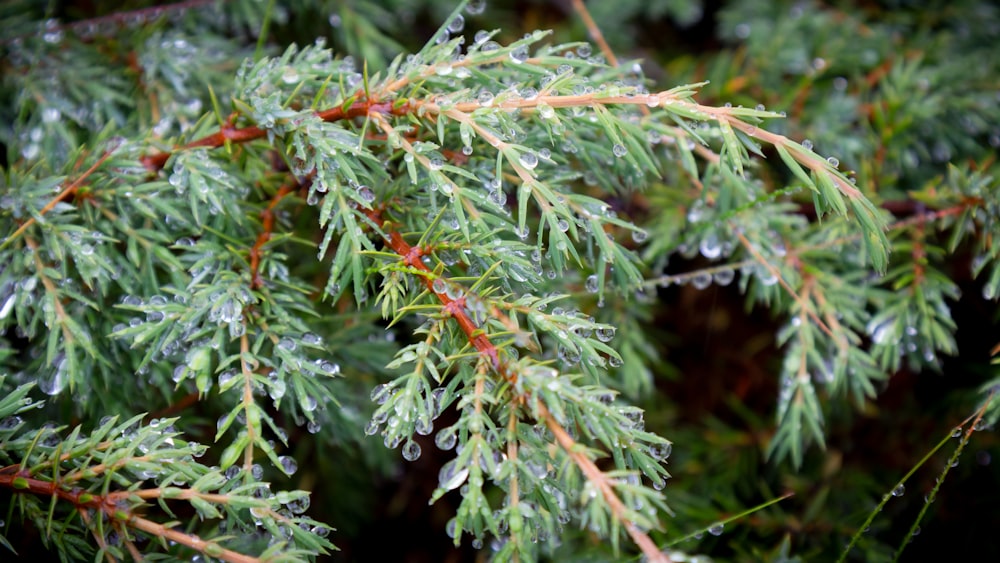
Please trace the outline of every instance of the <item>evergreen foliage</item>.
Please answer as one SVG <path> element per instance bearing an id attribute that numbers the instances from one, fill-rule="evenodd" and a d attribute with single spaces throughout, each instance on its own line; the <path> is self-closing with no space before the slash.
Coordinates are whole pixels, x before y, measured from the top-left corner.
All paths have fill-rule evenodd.
<path id="1" fill-rule="evenodd" d="M 802 487 L 774 480 L 748 493 L 755 462 L 738 458 L 705 483 L 734 492 L 711 509 L 694 487 L 664 496 L 673 442 L 711 466 L 709 445 L 747 438 L 723 422 L 702 434 L 670 429 L 677 400 L 656 391 L 670 376 L 670 359 L 658 339 L 656 299 L 674 288 L 737 287 L 747 305 L 772 314 L 776 348 L 768 423 L 747 404 L 732 407 L 753 427 L 769 468 L 812 471 L 829 439 L 829 422 L 870 410 L 894 373 L 933 373 L 959 352 L 954 304 L 971 277 L 991 307 L 1000 295 L 1000 187 L 996 179 L 1000 11 L 971 1 L 937 12 L 845 13 L 810 3 L 733 2 L 713 14 L 726 48 L 705 61 L 666 52 L 670 61 L 618 61 L 600 34 L 627 53 L 635 19 L 666 16 L 677 30 L 700 24 L 708 7 L 694 1 L 593 4 L 599 29 L 581 1 L 572 2 L 577 29 L 517 33 L 511 14 L 478 0 L 443 7 L 436 2 L 188 1 L 163 6 L 12 2 L 1 8 L 2 42 L 0 232 L 0 550 L 31 550 L 11 532 L 28 529 L 63 560 L 175 559 L 297 561 L 327 556 L 352 529 L 352 481 L 389 473 L 425 462 L 433 445 L 437 481 L 418 502 L 449 506 L 438 532 L 501 561 L 645 556 L 649 561 L 686 560 L 686 553 L 712 549 L 712 541 L 675 545 L 701 524 L 713 539 L 730 522 Z M 870 521 L 840 513 L 836 539 L 793 541 L 771 531 L 716 555 L 784 560 L 794 551 L 882 558 L 892 547 L 858 538 Z M 972 435 L 1000 418 L 1000 374 L 982 357 L 978 385 L 935 431 L 963 437 L 956 459 Z M 425 19 L 444 24 L 407 53 Z M 880 494 L 870 483 L 850 495 Z"/>

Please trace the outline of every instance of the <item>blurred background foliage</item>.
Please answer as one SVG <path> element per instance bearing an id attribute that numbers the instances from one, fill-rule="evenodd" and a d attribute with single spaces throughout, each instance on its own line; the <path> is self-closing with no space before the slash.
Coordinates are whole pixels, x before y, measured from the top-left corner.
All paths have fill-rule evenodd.
<path id="1" fill-rule="evenodd" d="M 623 311 L 617 344 L 631 345 L 625 365 L 646 365 L 654 385 L 626 390 L 646 412 L 646 427 L 675 441 L 666 496 L 674 513 L 657 539 L 661 544 L 701 531 L 675 548 L 724 561 L 834 560 L 883 495 L 944 436 L 975 409 L 981 399 L 980 386 L 997 375 L 990 351 L 1000 340 L 997 301 L 983 299 L 983 285 L 970 274 L 975 251 L 970 244 L 937 259 L 936 265 L 962 292 L 952 304 L 958 354 L 941 358 L 940 370 L 915 370 L 905 363 L 886 381 L 877 399 L 855 409 L 837 402 L 827 406 L 827 449 L 810 449 L 800 470 L 766 461 L 765 453 L 774 423 L 781 355 L 773 337 L 784 320 L 749 305 L 736 284 L 699 289 L 683 284 L 660 289 L 645 302 L 624 304 L 642 311 Z M 586 3 L 607 40 L 624 64 L 640 61 L 654 91 L 707 80 L 697 99 L 703 104 L 757 106 L 787 113 L 787 119 L 769 122 L 769 128 L 798 140 L 809 139 L 821 154 L 836 156 L 862 189 L 901 219 L 921 211 L 920 203 L 946 187 L 947 165 L 997 176 L 996 155 L 1000 135 L 1000 9 L 993 2 L 880 0 L 827 2 L 604 0 Z M 473 561 L 477 555 L 468 547 L 456 549 L 441 531 L 457 505 L 458 491 L 433 506 L 426 505 L 446 456 L 431 446 L 418 461 L 407 464 L 361 431 L 371 407 L 366 401 L 331 411 L 335 439 L 317 443 L 306 433 L 293 437 L 300 466 L 297 487 L 313 490 L 313 517 L 336 526 L 337 561 Z M 336 51 L 366 60 L 371 71 L 384 67 L 395 53 L 418 50 L 454 6 L 439 0 L 280 1 L 270 32 L 271 45 L 306 44 L 326 36 Z M 990 459 L 1000 453 L 995 432 L 978 432 L 950 473 L 902 560 L 1000 560 L 1000 545 L 992 536 L 1000 526 L 1000 467 Z M 569 0 L 489 1 L 483 14 L 468 17 L 467 29 L 499 29 L 502 44 L 536 29 L 554 29 L 554 43 L 587 39 L 587 31 Z M 889 560 L 916 517 L 953 449 L 953 444 L 939 451 L 907 484 L 905 494 L 891 500 L 847 559 L 858 561 Z M 67 24 L 158 4 L 143 2 L 13 0 L 0 5 L 0 41 L 9 42 L 34 29 L 14 24 L 54 18 Z M 615 203 L 641 225 L 683 221 L 683 212 L 653 190 Z M 366 396 L 384 362 L 347 364 L 341 386 L 356 386 L 359 393 L 339 392 L 338 397 Z M 721 536 L 706 531 L 713 523 L 786 492 L 795 496 L 726 526 Z M 598 560 L 614 559 L 610 549 L 583 533 L 563 539 Z M 693 257 L 652 264 L 653 273 L 680 274 L 709 264 Z M 383 338 L 358 329 L 344 332 L 344 343 L 369 342 L 375 359 Z M 784 186 L 786 170 L 769 157 L 759 175 L 776 187 Z M 228 33 L 255 33 L 258 23 L 251 9 Z M 224 2 L 181 2 L 177 10 L 228 10 Z M 664 185 L 687 183 L 681 172 L 664 178 Z M 203 412 L 207 432 L 218 413 Z M 239 61 L 219 60 L 231 75 Z M 100 77 L 113 96 L 114 77 Z"/>

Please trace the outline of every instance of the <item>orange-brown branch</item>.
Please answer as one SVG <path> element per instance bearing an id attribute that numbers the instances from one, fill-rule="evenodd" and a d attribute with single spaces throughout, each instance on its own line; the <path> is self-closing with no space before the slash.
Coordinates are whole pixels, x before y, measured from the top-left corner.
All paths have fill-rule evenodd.
<path id="1" fill-rule="evenodd" d="M 255 289 L 262 287 L 264 283 L 259 273 L 260 262 L 263 254 L 263 247 L 270 239 L 273 232 L 275 215 L 274 210 L 284 197 L 296 189 L 300 184 L 294 179 L 281 186 L 274 195 L 266 208 L 262 210 L 260 215 L 262 227 L 254 244 L 249 251 L 249 256 L 251 279 L 251 287 Z"/>
<path id="2" fill-rule="evenodd" d="M 221 126 L 219 131 L 196 140 L 170 151 L 145 156 L 140 160 L 149 171 L 157 171 L 162 169 L 166 162 L 173 153 L 182 150 L 202 147 L 209 148 L 217 148 L 223 146 L 226 142 L 243 143 L 262 138 L 268 134 L 266 130 L 256 126 L 237 128 L 228 123 Z M 412 110 L 407 103 L 396 106 L 390 102 L 359 101 L 346 108 L 338 107 L 325 110 L 317 113 L 318 117 L 324 121 L 331 122 L 363 116 L 370 112 L 374 112 L 398 115 L 403 115 Z"/>
<path id="3" fill-rule="evenodd" d="M 659 563 L 669 563 L 670 559 L 660 551 L 650 537 L 633 523 L 627 516 L 627 509 L 614 491 L 610 481 L 591 460 L 579 448 L 573 439 L 542 402 L 538 400 L 537 411 L 542 420 L 553 433 L 559 445 L 580 469 L 588 480 L 598 487 L 612 514 L 625 528 L 627 532 L 649 561 Z M 430 292 L 435 294 L 466 335 L 471 345 L 490 361 L 495 372 L 513 385 L 518 381 L 517 373 L 501 360 L 497 349 L 482 330 L 475 325 L 467 311 L 464 297 L 453 299 L 434 290 L 433 283 L 435 275 L 424 276 L 424 282 Z M 421 259 L 428 252 L 423 248 L 410 245 L 382 216 L 383 208 L 362 210 L 373 223 L 380 226 L 386 236 L 386 243 L 402 260 L 405 265 L 430 274 L 431 270 Z M 515 397 L 518 402 L 524 403 L 530 398 L 526 392 Z M 510 452 L 516 456 L 516 448 Z M 516 495 L 516 488 L 511 489 Z"/>
<path id="4" fill-rule="evenodd" d="M 505 365 L 500 359 L 498 351 L 495 346 L 486 335 L 475 323 L 467 312 L 464 296 L 454 300 L 444 293 L 436 292 L 433 287 L 435 276 L 423 276 L 424 283 L 429 291 L 436 295 L 444 307 L 452 316 L 466 335 L 471 345 L 490 360 L 493 368 L 511 383 L 516 383 L 517 375 L 507 370 Z M 421 260 L 426 251 L 418 246 L 412 246 L 406 242 L 400 233 L 393 229 L 387 228 L 381 214 L 381 209 L 368 209 L 363 211 L 373 223 L 382 227 L 388 239 L 386 242 L 391 249 L 402 258 L 405 265 L 430 274 L 432 270 Z"/>

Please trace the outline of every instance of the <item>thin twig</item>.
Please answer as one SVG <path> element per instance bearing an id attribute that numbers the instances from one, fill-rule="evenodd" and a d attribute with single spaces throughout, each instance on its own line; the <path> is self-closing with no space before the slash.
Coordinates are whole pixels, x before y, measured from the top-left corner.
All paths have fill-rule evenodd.
<path id="1" fill-rule="evenodd" d="M 823 322 L 804 298 L 798 294 L 783 277 L 779 269 L 766 260 L 763 256 L 746 237 L 743 233 L 737 232 L 736 234 L 741 243 L 754 258 L 757 262 L 765 267 L 771 275 L 775 277 L 781 285 L 787 292 L 809 316 L 823 332 L 832 338 L 836 339 L 836 337 L 831 329 Z"/>
<path id="2" fill-rule="evenodd" d="M 96 162 L 74 181 L 68 185 L 54 198 L 37 212 L 39 216 L 43 216 L 54 208 L 59 202 L 76 193 L 79 188 L 87 178 L 101 166 L 117 149 L 117 147 L 103 154 Z M 0 250 L 14 240 L 32 225 L 36 222 L 36 217 L 31 217 L 10 235 L 0 242 Z"/>
<path id="3" fill-rule="evenodd" d="M 224 548 L 215 543 L 204 540 L 197 536 L 180 532 L 166 526 L 138 516 L 133 516 L 126 521 L 129 527 L 145 532 L 153 536 L 158 537 L 184 545 L 213 558 L 233 563 L 257 563 L 261 561 L 259 558 L 242 554 L 232 550 Z"/>
<path id="4" fill-rule="evenodd" d="M 253 372 L 248 364 L 247 357 L 249 357 L 249 340 L 244 327 L 244 332 L 240 339 L 240 358 L 241 374 L 243 378 L 243 387 L 242 406 L 246 420 L 247 436 L 247 445 L 244 451 L 244 459 L 243 468 L 246 474 L 250 474 L 253 463 L 254 444 L 256 440 L 256 432 L 250 414 L 250 409 L 254 405 L 253 392 Z M 246 314 L 241 322 L 246 323 Z"/>
<path id="5" fill-rule="evenodd" d="M 228 123 L 221 126 L 218 132 L 203 137 L 169 151 L 156 153 L 142 157 L 141 162 L 149 171 L 157 171 L 162 169 L 171 155 L 177 152 L 197 148 L 206 148 L 210 149 L 222 147 L 227 142 L 242 143 L 266 137 L 268 130 L 255 126 L 237 128 Z M 408 104 L 395 105 L 391 103 L 379 103 L 368 101 L 357 101 L 346 109 L 339 106 L 316 113 L 317 117 L 326 122 L 330 122 L 364 116 L 372 112 L 387 113 L 397 115 L 405 115 L 411 111 Z"/>
<path id="6" fill-rule="evenodd" d="M 633 540 L 645 555 L 648 561 L 659 563 L 669 563 L 670 559 L 656 546 L 648 535 L 627 518 L 627 509 L 615 493 L 606 475 L 581 451 L 576 442 L 559 423 L 543 403 L 538 402 L 538 410 L 546 425 L 553 434 L 560 446 L 581 470 L 590 482 L 599 488 L 613 515 L 622 523 Z"/>
<path id="7" fill-rule="evenodd" d="M 601 31 L 591 16 L 583 1 L 584 0 L 572 0 L 573 7 L 583 22 L 590 36 L 598 46 L 608 63 L 614 67 L 618 67 L 619 63 L 613 51 L 605 40 Z"/>
<path id="8" fill-rule="evenodd" d="M 284 197 L 299 187 L 298 181 L 294 179 L 282 185 L 271 199 L 268 205 L 260 214 L 262 228 L 249 252 L 251 287 L 256 290 L 264 286 L 264 282 L 259 273 L 260 262 L 263 254 L 263 248 L 270 239 L 273 232 L 275 214 L 274 210 Z"/>

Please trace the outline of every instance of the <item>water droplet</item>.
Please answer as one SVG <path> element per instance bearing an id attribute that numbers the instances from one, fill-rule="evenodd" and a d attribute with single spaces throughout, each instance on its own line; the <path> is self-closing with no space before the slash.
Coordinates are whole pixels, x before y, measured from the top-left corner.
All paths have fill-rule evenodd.
<path id="1" fill-rule="evenodd" d="M 321 425 L 317 422 L 313 421 L 309 421 L 307 425 L 307 430 L 310 434 L 314 434 L 318 433 L 321 429 Z"/>
<path id="2" fill-rule="evenodd" d="M 415 461 L 420 457 L 421 453 L 421 449 L 420 445 L 415 442 L 411 441 L 407 441 L 403 447 L 401 452 L 403 457 L 408 461 Z"/>
<path id="3" fill-rule="evenodd" d="M 714 274 L 714 280 L 717 285 L 722 286 L 727 286 L 734 280 L 735 276 L 735 271 L 731 269 L 728 269 L 719 271 Z"/>
<path id="4" fill-rule="evenodd" d="M 0 320 L 5 319 L 12 312 L 15 301 L 15 294 L 11 294 L 6 300 L 3 305 L 0 309 Z"/>
<path id="5" fill-rule="evenodd" d="M 439 487 L 446 490 L 454 490 L 464 483 L 469 473 L 469 469 L 466 467 L 461 469 L 457 469 L 457 464 L 455 459 L 443 465 L 439 472 Z"/>
<path id="6" fill-rule="evenodd" d="M 477 101 L 479 105 L 483 107 L 487 107 L 491 106 L 494 100 L 494 94 L 487 90 L 482 90 L 477 97 Z"/>
<path id="7" fill-rule="evenodd" d="M 375 201 L 376 197 L 375 193 L 367 186 L 361 185 L 358 190 L 358 194 L 362 200 L 367 203 L 371 203 Z"/>
<path id="8" fill-rule="evenodd" d="M 370 394 L 370 399 L 377 404 L 382 405 L 389 399 L 391 390 L 390 384 L 380 384 L 373 388 Z"/>
<path id="9" fill-rule="evenodd" d="M 446 528 L 445 530 L 448 537 L 454 539 L 458 533 L 457 526 L 457 521 L 455 518 L 451 518 L 446 524 Z"/>
<path id="10" fill-rule="evenodd" d="M 57 121 L 61 118 L 61 113 L 59 109 L 55 108 L 47 108 L 42 111 L 42 121 L 45 123 L 52 123 Z"/>
<path id="11" fill-rule="evenodd" d="M 448 23 L 447 30 L 451 33 L 456 34 L 460 32 L 464 29 L 465 21 L 464 16 L 458 14 Z"/>
<path id="12" fill-rule="evenodd" d="M 833 167 L 835 168 L 839 166 L 839 161 L 836 157 L 832 157 L 832 156 L 827 158 L 827 162 Z"/>
<path id="13" fill-rule="evenodd" d="M 716 523 L 709 527 L 708 530 L 709 533 L 714 536 L 719 536 L 723 533 L 724 529 L 724 524 L 720 523 Z"/>
<path id="14" fill-rule="evenodd" d="M 604 327 L 595 329 L 595 334 L 598 339 L 602 342 L 609 342 L 614 338 L 616 330 L 614 327 Z"/>
<path id="15" fill-rule="evenodd" d="M 294 340 L 288 337 L 282 337 L 278 343 L 278 347 L 283 350 L 291 352 L 295 350 L 297 346 Z"/>
<path id="16" fill-rule="evenodd" d="M 233 382 L 237 375 L 235 371 L 231 370 L 228 370 L 218 375 L 218 382 L 221 389 L 224 390 Z M 174 374 L 175 382 L 179 381 L 182 376 L 183 378 L 183 371 L 187 369 L 186 366 L 180 365 L 175 370 Z M 178 370 L 180 370 L 181 374 L 178 374 Z"/>
<path id="17" fill-rule="evenodd" d="M 301 406 L 303 410 L 307 412 L 311 412 L 315 411 L 318 405 L 317 401 L 314 397 L 310 396 L 306 396 L 301 402 Z"/>
<path id="18" fill-rule="evenodd" d="M 666 443 L 666 444 L 651 446 L 650 449 L 650 454 L 658 460 L 661 461 L 666 460 L 671 455 L 672 451 L 672 443 Z"/>
<path id="19" fill-rule="evenodd" d="M 704 257 L 710 259 L 716 259 L 721 255 L 722 247 L 717 236 L 713 233 L 711 233 L 699 242 L 699 250 Z"/>
<path id="20" fill-rule="evenodd" d="M 53 396 L 60 394 L 66 387 L 68 380 L 66 369 L 66 359 L 63 358 L 57 361 L 52 372 L 39 378 L 37 382 L 39 389 L 48 395 Z"/>
<path id="21" fill-rule="evenodd" d="M 0 420 L 0 431 L 10 430 L 20 425 L 23 421 L 22 417 L 16 416 L 10 416 Z"/>
<path id="22" fill-rule="evenodd" d="M 813 142 L 808 139 L 804 140 L 801 144 L 806 150 L 812 150 L 813 146 Z"/>
<path id="23" fill-rule="evenodd" d="M 435 445 L 442 450 L 449 450 L 455 447 L 457 440 L 457 435 L 455 431 L 449 427 L 438 432 L 435 436 Z"/>
<path id="24" fill-rule="evenodd" d="M 876 344 L 891 344 L 898 341 L 897 328 L 895 318 L 890 318 L 882 322 L 875 322 L 874 320 L 868 324 L 867 329 L 872 338 L 872 342 Z"/>
<path id="25" fill-rule="evenodd" d="M 757 273 L 758 281 L 765 286 L 772 286 L 778 282 L 778 276 L 773 273 L 770 268 L 763 267 L 759 267 Z"/>
<path id="26" fill-rule="evenodd" d="M 597 274 L 591 274 L 586 280 L 585 285 L 585 289 L 590 293 L 597 293 L 599 290 L 599 282 Z"/>
<path id="27" fill-rule="evenodd" d="M 647 231 L 639 229 L 640 230 L 633 230 L 631 233 L 632 240 L 636 243 L 642 244 L 648 237 Z"/>
<path id="28" fill-rule="evenodd" d="M 619 143 L 615 143 L 612 148 L 612 151 L 615 156 L 620 158 L 626 155 L 628 151 L 625 146 Z"/>
<path id="29" fill-rule="evenodd" d="M 519 46 L 510 52 L 510 58 L 512 62 L 516 64 L 520 64 L 528 60 L 529 54 L 527 46 Z"/>
<path id="30" fill-rule="evenodd" d="M 904 495 L 905 491 L 905 487 L 903 484 L 899 484 L 893 489 L 891 493 L 893 497 L 900 497 Z"/>
<path id="31" fill-rule="evenodd" d="M 278 460 L 284 472 L 288 475 L 293 475 L 297 471 L 298 467 L 297 463 L 295 459 L 289 456 L 280 456 Z"/>
<path id="32" fill-rule="evenodd" d="M 686 216 L 688 223 L 698 223 L 704 218 L 705 212 L 705 205 L 701 200 L 697 200 L 690 207 Z"/>
<path id="33" fill-rule="evenodd" d="M 446 282 L 441 278 L 436 278 L 432 284 L 432 288 L 435 293 L 442 294 L 446 292 L 448 286 Z"/>
<path id="34" fill-rule="evenodd" d="M 466 6 L 465 10 L 468 14 L 473 15 L 478 15 L 483 13 L 486 7 L 486 0 L 470 0 Z"/>
<path id="35" fill-rule="evenodd" d="M 997 287 L 987 282 L 983 287 L 982 291 L 982 295 L 983 299 L 988 300 L 995 300 L 997 297 Z"/>
<path id="36" fill-rule="evenodd" d="M 301 514 L 307 511 L 311 503 L 310 499 L 307 495 L 303 497 L 299 498 L 292 501 L 287 504 L 288 509 L 294 514 Z"/>
<path id="37" fill-rule="evenodd" d="M 538 163 L 538 156 L 533 152 L 529 151 L 522 153 L 519 157 L 519 161 L 521 165 L 530 170 L 535 168 Z"/>
<path id="38" fill-rule="evenodd" d="M 710 286 L 713 278 L 710 274 L 702 272 L 693 276 L 690 281 L 692 286 L 699 290 L 703 290 Z"/>
<path id="39" fill-rule="evenodd" d="M 50 19 L 45 22 L 46 31 L 43 35 L 43 39 L 46 43 L 53 44 L 57 44 L 61 42 L 63 37 L 63 31 L 59 28 L 57 19 Z"/>

